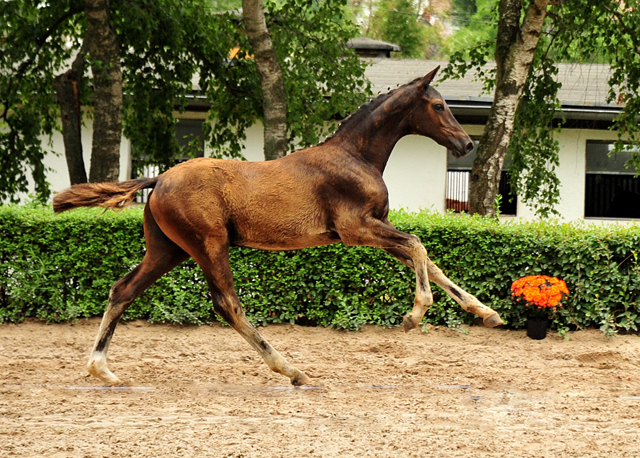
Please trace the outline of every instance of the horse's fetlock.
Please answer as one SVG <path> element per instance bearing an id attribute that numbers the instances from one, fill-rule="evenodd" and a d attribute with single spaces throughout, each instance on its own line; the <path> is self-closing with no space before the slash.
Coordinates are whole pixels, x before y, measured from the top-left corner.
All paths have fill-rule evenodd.
<path id="1" fill-rule="evenodd" d="M 425 291 L 418 296 L 416 296 L 416 299 L 414 303 L 414 307 L 417 307 L 425 310 L 432 305 L 434 301 L 433 298 L 433 294 L 429 291 Z"/>

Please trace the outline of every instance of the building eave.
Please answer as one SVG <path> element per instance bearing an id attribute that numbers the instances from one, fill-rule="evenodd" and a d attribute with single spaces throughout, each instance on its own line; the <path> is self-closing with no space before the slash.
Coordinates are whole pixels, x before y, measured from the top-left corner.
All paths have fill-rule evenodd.
<path id="1" fill-rule="evenodd" d="M 612 126 L 614 118 L 621 113 L 623 107 L 610 105 L 576 105 L 572 103 L 563 103 L 560 111 L 556 113 L 555 118 L 558 122 L 563 118 L 566 122 L 566 126 L 572 128 L 586 128 L 607 129 Z M 452 99 L 445 97 L 445 101 L 458 121 L 463 124 L 482 125 L 486 124 L 492 103 L 492 99 L 487 98 L 472 100 L 468 99 L 464 100 L 457 98 Z"/>

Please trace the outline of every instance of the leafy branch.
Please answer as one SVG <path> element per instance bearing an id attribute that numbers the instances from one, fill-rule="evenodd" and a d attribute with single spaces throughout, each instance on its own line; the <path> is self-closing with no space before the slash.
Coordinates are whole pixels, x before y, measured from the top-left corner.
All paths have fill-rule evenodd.
<path id="1" fill-rule="evenodd" d="M 4 108 L 0 118 L 7 121 L 7 116 L 11 106 L 11 97 L 15 81 L 20 81 L 23 76 L 39 55 L 48 39 L 54 34 L 61 25 L 74 16 L 83 11 L 82 7 L 78 5 L 72 7 L 63 14 L 46 30 L 40 36 L 35 39 L 36 49 L 32 52 L 30 57 L 21 64 L 13 77 L 9 79 L 7 88 L 4 95 L 1 103 Z M 22 19 L 26 23 L 25 19 L 17 15 Z"/>

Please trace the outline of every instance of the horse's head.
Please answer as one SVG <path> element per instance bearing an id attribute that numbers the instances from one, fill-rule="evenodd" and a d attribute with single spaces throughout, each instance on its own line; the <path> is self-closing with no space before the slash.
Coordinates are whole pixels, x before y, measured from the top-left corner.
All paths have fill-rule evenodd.
<path id="1" fill-rule="evenodd" d="M 407 118 L 414 133 L 432 138 L 438 143 L 452 151 L 454 157 L 461 157 L 471 152 L 474 146 L 471 139 L 454 117 L 441 95 L 430 85 L 439 68 L 439 66 L 414 83 L 415 93 L 413 107 L 409 113 Z"/>

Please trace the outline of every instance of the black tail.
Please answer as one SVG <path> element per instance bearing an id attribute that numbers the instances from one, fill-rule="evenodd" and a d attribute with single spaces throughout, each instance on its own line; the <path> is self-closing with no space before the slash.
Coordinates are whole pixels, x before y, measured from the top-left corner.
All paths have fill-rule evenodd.
<path id="1" fill-rule="evenodd" d="M 70 188 L 55 195 L 53 201 L 53 208 L 55 213 L 59 213 L 79 207 L 94 207 L 98 206 L 112 209 L 125 207 L 134 201 L 136 192 L 143 189 L 155 187 L 159 177 L 152 178 L 143 178 L 121 182 L 87 183 L 74 185 Z"/>

